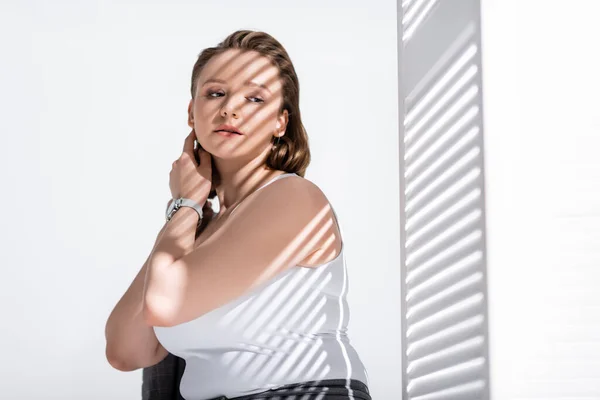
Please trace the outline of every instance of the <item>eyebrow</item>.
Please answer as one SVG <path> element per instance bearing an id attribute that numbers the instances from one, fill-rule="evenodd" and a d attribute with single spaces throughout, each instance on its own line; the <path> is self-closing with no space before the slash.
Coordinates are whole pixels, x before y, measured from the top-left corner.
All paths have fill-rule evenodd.
<path id="1" fill-rule="evenodd" d="M 257 83 L 253 81 L 247 81 L 243 83 L 245 84 L 243 85 L 250 86 L 259 87 L 271 93 L 271 92 L 267 87 L 266 85 Z M 209 83 L 216 83 L 227 84 L 227 82 L 223 80 L 216 78 L 209 78 L 201 85 L 203 86 Z"/>

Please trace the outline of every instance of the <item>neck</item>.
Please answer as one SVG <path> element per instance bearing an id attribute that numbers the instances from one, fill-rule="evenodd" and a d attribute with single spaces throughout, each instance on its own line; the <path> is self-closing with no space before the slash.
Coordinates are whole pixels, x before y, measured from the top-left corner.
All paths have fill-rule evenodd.
<path id="1" fill-rule="evenodd" d="M 229 209 L 233 208 L 249 195 L 269 180 L 282 172 L 268 168 L 265 163 L 266 153 L 262 157 L 258 157 L 249 161 L 245 160 L 225 159 L 213 157 L 214 166 L 217 170 L 220 178 L 220 182 L 216 187 L 217 196 L 219 200 L 220 208 L 219 214 L 221 215 Z"/>

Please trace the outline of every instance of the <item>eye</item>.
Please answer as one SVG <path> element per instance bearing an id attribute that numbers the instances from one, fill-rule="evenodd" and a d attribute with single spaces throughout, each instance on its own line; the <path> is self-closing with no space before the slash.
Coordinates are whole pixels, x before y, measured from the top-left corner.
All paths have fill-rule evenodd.
<path id="1" fill-rule="evenodd" d="M 206 95 L 207 98 L 218 98 L 224 96 L 225 94 L 224 92 L 220 91 L 209 90 Z M 247 99 L 253 103 L 263 103 L 264 101 L 262 98 L 253 96 L 247 97 Z"/>
<path id="2" fill-rule="evenodd" d="M 217 92 L 215 91 L 209 90 L 207 94 L 207 97 L 211 98 L 215 98 L 220 97 L 222 96 L 214 96 L 215 94 L 219 95 L 223 95 L 225 94 L 221 92 Z"/>

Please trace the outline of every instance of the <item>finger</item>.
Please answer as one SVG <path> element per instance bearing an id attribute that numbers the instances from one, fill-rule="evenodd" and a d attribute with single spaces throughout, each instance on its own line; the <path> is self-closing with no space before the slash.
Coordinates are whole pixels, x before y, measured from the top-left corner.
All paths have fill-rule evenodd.
<path id="1" fill-rule="evenodd" d="M 212 170 L 211 156 L 208 152 L 201 148 L 200 148 L 196 150 L 200 161 L 198 166 L 200 166 L 208 172 L 211 172 Z"/>
<path id="2" fill-rule="evenodd" d="M 195 131 L 193 129 L 185 139 L 183 148 L 183 152 L 187 153 L 191 156 L 193 156 L 194 146 L 195 135 Z"/>
<path id="3" fill-rule="evenodd" d="M 199 152 L 198 148 L 195 148 L 193 154 L 194 154 L 194 158 L 196 162 L 197 165 L 201 164 L 200 163 Z"/>

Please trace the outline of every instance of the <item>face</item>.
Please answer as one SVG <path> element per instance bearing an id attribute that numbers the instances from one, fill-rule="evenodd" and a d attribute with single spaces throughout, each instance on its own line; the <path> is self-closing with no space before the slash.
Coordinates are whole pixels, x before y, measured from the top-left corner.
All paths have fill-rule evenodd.
<path id="1" fill-rule="evenodd" d="M 194 128 L 198 142 L 203 148 L 214 156 L 221 158 L 256 157 L 271 149 L 271 140 L 284 133 L 288 121 L 287 110 L 279 113 L 283 103 L 282 88 L 278 68 L 270 63 L 267 58 L 254 51 L 248 52 L 231 49 L 211 59 L 198 76 L 195 97 L 189 103 L 189 125 Z M 230 134 L 218 131 L 222 125 L 229 125 L 237 129 L 241 134 Z"/>

